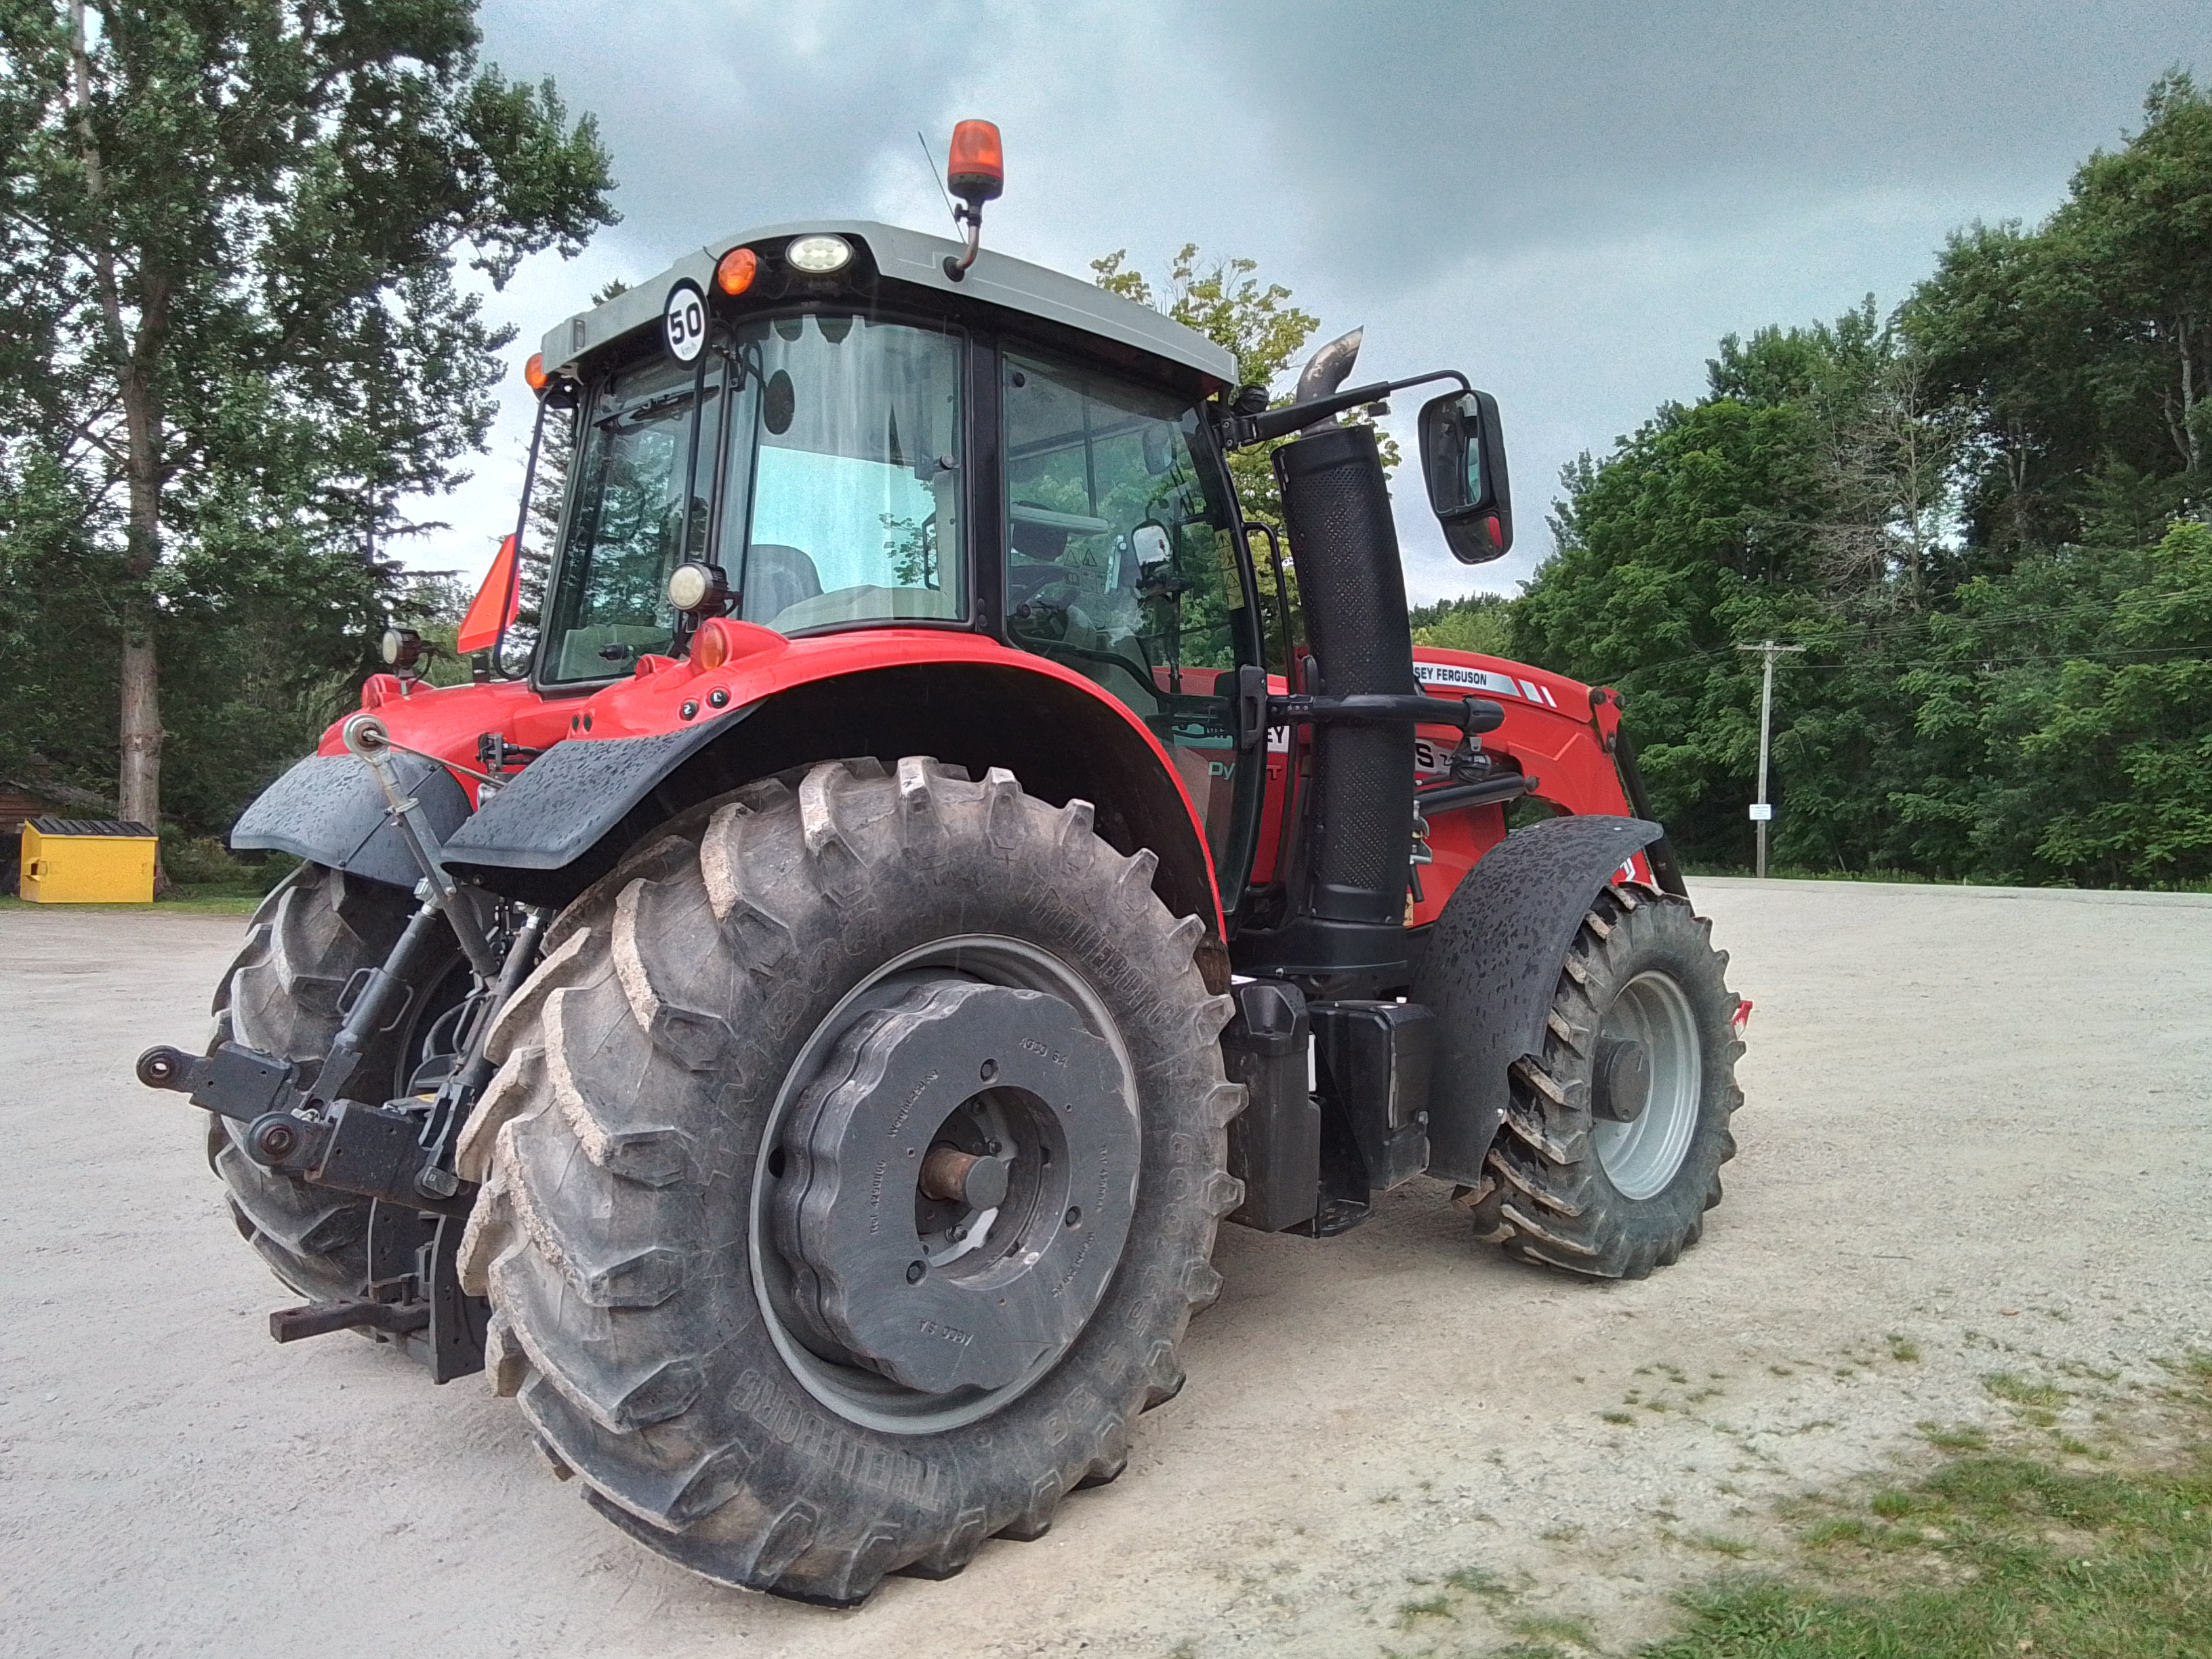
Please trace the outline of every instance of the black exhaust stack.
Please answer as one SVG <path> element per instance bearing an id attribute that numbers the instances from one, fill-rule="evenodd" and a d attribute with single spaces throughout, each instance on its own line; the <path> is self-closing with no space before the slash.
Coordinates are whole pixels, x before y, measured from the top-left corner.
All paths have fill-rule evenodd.
<path id="1" fill-rule="evenodd" d="M 1244 971 L 1313 981 L 1322 994 L 1361 995 L 1403 981 L 1407 969 L 1404 932 L 1414 789 L 1414 732 L 1410 723 L 1328 723 L 1314 727 L 1313 769 L 1301 866 L 1293 878 L 1291 911 L 1280 927 L 1241 934 L 1237 955 Z M 1309 635 L 1322 682 L 1297 689 L 1334 699 L 1364 694 L 1418 696 L 1399 547 L 1374 427 L 1329 423 L 1308 429 L 1274 453 Z M 1357 337 L 1323 349 L 1301 380 L 1299 400 L 1326 394 L 1350 372 Z M 1332 382 L 1309 389 L 1304 381 L 1318 377 Z"/>

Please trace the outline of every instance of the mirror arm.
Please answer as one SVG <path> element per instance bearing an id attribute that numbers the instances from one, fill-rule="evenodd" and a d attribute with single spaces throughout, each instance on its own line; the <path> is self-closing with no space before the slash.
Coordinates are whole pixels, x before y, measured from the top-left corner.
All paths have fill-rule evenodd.
<path id="1" fill-rule="evenodd" d="M 1217 436 L 1224 450 L 1239 449 L 1286 435 L 1305 426 L 1412 387 L 1446 380 L 1455 382 L 1464 393 L 1474 391 L 1464 374 L 1455 370 L 1441 370 L 1404 380 L 1370 384 L 1332 393 L 1328 397 L 1248 416 L 1231 414 L 1216 423 Z"/>

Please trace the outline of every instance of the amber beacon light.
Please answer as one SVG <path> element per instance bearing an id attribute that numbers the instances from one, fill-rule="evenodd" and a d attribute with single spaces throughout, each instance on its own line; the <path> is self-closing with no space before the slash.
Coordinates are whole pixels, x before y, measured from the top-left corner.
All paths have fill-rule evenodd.
<path id="1" fill-rule="evenodd" d="M 982 204 L 1000 196 L 1005 181 L 1001 137 L 994 123 L 972 118 L 957 124 L 951 140 L 947 172 L 947 186 L 951 194 L 961 198 L 963 205 L 955 210 L 955 221 L 966 229 L 967 247 L 962 257 L 946 256 L 943 264 L 950 280 L 959 282 L 979 254 Z"/>
<path id="2" fill-rule="evenodd" d="M 1004 171 L 1001 137 L 994 123 L 971 118 L 957 124 L 951 141 L 947 181 L 951 191 L 977 210 L 983 202 L 997 198 L 1003 191 Z"/>

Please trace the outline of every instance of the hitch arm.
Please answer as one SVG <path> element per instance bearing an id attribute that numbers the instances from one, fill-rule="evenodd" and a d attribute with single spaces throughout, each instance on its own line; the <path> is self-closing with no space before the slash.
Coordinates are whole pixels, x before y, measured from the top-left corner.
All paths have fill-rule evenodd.
<path id="1" fill-rule="evenodd" d="M 199 1057 L 166 1045 L 148 1048 L 136 1061 L 137 1079 L 144 1086 L 187 1094 L 193 1106 L 249 1123 L 268 1113 L 285 1110 L 299 1093 L 295 1065 L 234 1042 L 226 1042 L 208 1055 Z"/>
<path id="2" fill-rule="evenodd" d="M 390 758 L 394 747 L 381 720 L 365 712 L 349 716 L 340 729 L 344 747 L 369 769 L 386 799 L 389 815 L 424 876 L 424 886 L 417 889 L 427 902 L 443 912 L 473 970 L 486 982 L 496 978 L 501 964 L 476 917 L 461 897 L 457 885 L 444 866 L 438 842 L 416 799 L 402 795 Z"/>

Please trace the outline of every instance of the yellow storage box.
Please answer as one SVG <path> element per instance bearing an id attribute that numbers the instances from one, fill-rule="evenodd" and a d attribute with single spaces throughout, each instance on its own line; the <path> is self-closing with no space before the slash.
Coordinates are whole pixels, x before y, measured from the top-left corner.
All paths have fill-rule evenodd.
<path id="1" fill-rule="evenodd" d="M 87 821 L 41 817 L 27 820 L 21 833 L 20 896 L 27 902 L 152 902 L 158 843 L 155 832 L 142 823 L 125 821 Z"/>

